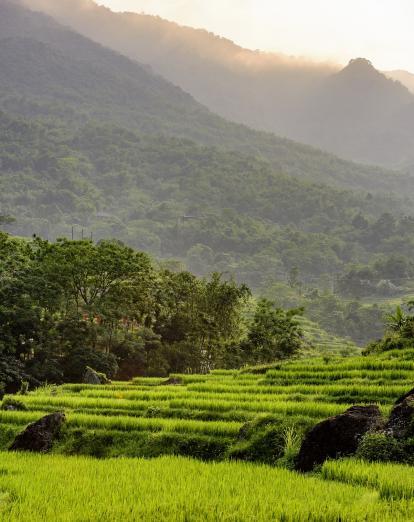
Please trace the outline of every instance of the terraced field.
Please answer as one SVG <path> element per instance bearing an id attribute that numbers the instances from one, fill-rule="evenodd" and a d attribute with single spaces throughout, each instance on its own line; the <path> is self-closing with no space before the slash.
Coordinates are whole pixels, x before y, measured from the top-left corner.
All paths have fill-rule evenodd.
<path id="1" fill-rule="evenodd" d="M 55 455 L 41 457 L 15 454 L 0 454 L 0 512 L 5 520 L 46 520 L 44 509 L 56 510 L 53 484 L 65 484 L 60 496 L 62 500 L 62 517 L 53 520 L 94 520 L 93 509 L 99 513 L 99 520 L 322 520 L 414 520 L 414 474 L 410 467 L 385 464 L 373 464 L 353 460 L 326 462 L 317 476 L 302 476 L 281 467 L 290 468 L 304 432 L 320 420 L 343 411 L 354 404 L 378 403 L 385 416 L 397 398 L 412 388 L 414 380 L 414 350 L 403 352 L 390 352 L 380 357 L 355 357 L 300 360 L 235 371 L 215 371 L 207 375 L 173 375 L 175 385 L 160 378 L 137 378 L 127 383 L 118 382 L 103 386 L 76 384 L 43 387 L 26 395 L 6 396 L 3 401 L 3 408 L 17 399 L 19 411 L 0 410 L 0 449 L 6 449 L 17 432 L 29 423 L 52 411 L 66 411 L 67 422 L 60 439 L 54 448 Z M 95 500 L 76 496 L 75 479 L 80 469 L 85 489 L 95 480 L 99 485 L 99 493 Z M 42 490 L 27 492 L 26 482 L 43 475 L 53 481 Z M 48 490 L 50 506 L 38 508 L 34 499 Z M 267 438 L 257 439 L 257 433 L 265 433 L 270 425 L 272 429 Z M 122 492 L 116 486 L 117 476 L 122 476 Z M 110 460 L 89 460 L 90 456 L 105 457 Z M 109 494 L 112 502 L 104 502 L 105 491 Z"/>
<path id="2" fill-rule="evenodd" d="M 132 382 L 98 386 L 78 384 L 45 387 L 18 398 L 22 411 L 0 411 L 1 439 L 4 448 L 16 433 L 25 425 L 52 411 L 65 411 L 68 420 L 64 436 L 58 449 L 63 452 L 110 456 L 123 455 L 142 457 L 169 454 L 181 454 L 187 456 L 200 456 L 206 459 L 223 459 L 232 447 L 240 442 L 240 431 L 246 423 L 281 423 L 286 428 L 293 428 L 301 433 L 307 428 L 322 419 L 342 412 L 353 404 L 378 403 L 385 415 L 397 398 L 412 388 L 414 380 L 414 363 L 409 357 L 394 359 L 395 354 L 390 352 L 382 358 L 364 357 L 299 360 L 276 365 L 239 371 L 215 371 L 207 375 L 173 375 L 178 385 L 165 385 L 165 378 L 136 378 Z M 4 403 L 13 398 L 5 396 Z"/>
<path id="3" fill-rule="evenodd" d="M 304 351 L 310 356 L 325 354 L 334 355 L 340 355 L 344 354 L 348 355 L 359 355 L 361 350 L 352 340 L 336 336 L 326 331 L 318 324 L 307 318 L 302 316 L 298 316 L 297 319 L 301 327 L 307 347 Z"/>

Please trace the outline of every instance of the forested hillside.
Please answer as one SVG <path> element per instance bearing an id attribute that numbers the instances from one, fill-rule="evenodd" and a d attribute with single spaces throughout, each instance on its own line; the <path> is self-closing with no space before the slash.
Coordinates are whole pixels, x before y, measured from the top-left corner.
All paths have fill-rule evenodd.
<path id="1" fill-rule="evenodd" d="M 55 23 L 44 15 L 32 13 L 4 0 L 0 4 L 0 136 L 1 175 L 0 214 L 14 216 L 15 222 L 7 230 L 22 236 L 38 235 L 52 239 L 60 236 L 73 237 L 114 238 L 163 258 L 178 259 L 199 276 L 217 270 L 234 275 L 254 289 L 275 289 L 278 281 L 285 281 L 285 288 L 270 297 L 279 299 L 288 288 L 293 295 L 289 300 L 316 310 L 311 317 L 332 333 L 349 334 L 360 343 L 371 338 L 362 318 L 369 317 L 372 324 L 382 325 L 380 310 L 370 315 L 365 309 L 340 307 L 332 292 L 342 295 L 348 279 L 354 281 L 345 297 L 352 299 L 362 297 L 357 282 L 364 280 L 363 296 L 395 296 L 405 292 L 399 269 L 404 266 L 404 278 L 413 272 L 414 235 L 411 217 L 413 185 L 410 178 L 374 167 L 360 166 L 296 143 L 230 123 L 213 114 L 180 90 L 145 68 Z M 336 306 L 325 307 L 330 298 Z M 373 331 L 380 335 L 380 326 Z"/>
<path id="2" fill-rule="evenodd" d="M 405 196 L 413 193 L 412 178 L 375 167 L 363 166 L 344 161 L 318 150 L 277 137 L 273 134 L 254 131 L 244 126 L 231 123 L 213 114 L 181 90 L 154 74 L 150 70 L 61 26 L 46 16 L 23 9 L 8 0 L 0 0 L 0 65 L 2 72 L 0 80 L 0 106 L 3 110 L 24 116 L 63 120 L 62 125 L 76 127 L 90 118 L 112 122 L 140 132 L 188 138 L 201 144 L 234 150 L 266 159 L 278 171 L 312 181 L 327 183 L 345 188 L 368 190 L 372 192 L 389 191 Z"/>
<path id="3" fill-rule="evenodd" d="M 157 17 L 133 13 L 114 13 L 90 0 L 21 0 L 24 4 L 46 11 L 83 34 L 140 62 L 147 63 L 165 77 L 188 92 L 211 109 L 227 118 L 316 146 L 352 160 L 389 166 L 408 168 L 414 165 L 413 145 L 414 122 L 414 96 L 401 84 L 390 79 L 374 69 L 367 60 L 353 62 L 341 72 L 342 65 L 320 64 L 281 55 L 248 50 L 206 31 L 180 26 Z M 410 84 L 410 75 L 390 73 L 386 75 Z"/>
<path id="4" fill-rule="evenodd" d="M 241 154 L 199 146 L 188 140 L 140 135 L 117 127 L 90 123 L 72 132 L 42 123 L 12 118 L 0 112 L 0 128 L 3 137 L 0 152 L 3 173 L 0 199 L 4 213 L 18 218 L 12 229 L 19 235 L 70 236 L 72 224 L 78 225 L 76 233 L 83 227 L 86 235 L 92 233 L 96 239 L 111 236 L 163 257 L 177 257 L 185 259 L 197 273 L 207 273 L 215 267 L 231 271 L 250 284 L 257 286 L 270 277 L 283 277 L 295 265 L 307 279 L 337 272 L 345 263 L 360 261 L 375 253 L 392 253 L 404 237 L 404 251 L 411 253 L 412 224 L 407 218 L 396 220 L 386 213 L 389 203 L 385 197 L 360 195 L 304 182 L 273 172 L 267 163 Z M 399 231 L 399 239 L 393 239 L 395 230 Z"/>

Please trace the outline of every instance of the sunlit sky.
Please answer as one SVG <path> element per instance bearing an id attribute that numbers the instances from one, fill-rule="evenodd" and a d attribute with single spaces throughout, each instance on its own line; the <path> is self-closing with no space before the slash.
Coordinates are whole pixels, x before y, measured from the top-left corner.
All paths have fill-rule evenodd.
<path id="1" fill-rule="evenodd" d="M 376 67 L 384 70 L 402 68 L 414 71 L 414 0 L 98 0 L 98 2 L 118 11 L 134 11 L 157 15 L 184 25 L 204 28 L 231 39 L 244 47 L 287 54 L 345 63 L 352 58 L 362 56 L 370 59 Z"/>

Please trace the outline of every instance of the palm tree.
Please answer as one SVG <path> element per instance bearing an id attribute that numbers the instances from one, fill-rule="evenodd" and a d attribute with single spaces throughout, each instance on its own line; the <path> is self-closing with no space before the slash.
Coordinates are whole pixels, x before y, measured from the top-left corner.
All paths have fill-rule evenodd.
<path id="1" fill-rule="evenodd" d="M 407 323 L 408 317 L 400 306 L 397 306 L 395 312 L 387 315 L 387 327 L 391 330 L 395 332 L 401 332 L 404 327 Z"/>

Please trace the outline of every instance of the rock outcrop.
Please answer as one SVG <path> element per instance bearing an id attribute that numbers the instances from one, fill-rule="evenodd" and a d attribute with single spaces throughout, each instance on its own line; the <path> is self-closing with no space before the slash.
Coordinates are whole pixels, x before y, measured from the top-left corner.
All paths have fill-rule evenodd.
<path id="1" fill-rule="evenodd" d="M 397 400 L 392 410 L 388 421 L 385 427 L 385 433 L 389 436 L 399 439 L 404 439 L 414 434 L 414 388 Z"/>
<path id="2" fill-rule="evenodd" d="M 96 371 L 92 368 L 88 367 L 86 367 L 85 373 L 83 379 L 83 384 L 97 385 L 110 384 L 111 382 L 106 376 L 105 374 Z"/>
<path id="3" fill-rule="evenodd" d="M 25 430 L 16 437 L 12 445 L 10 446 L 9 451 L 25 451 L 40 452 L 44 453 L 50 451 L 56 438 L 58 437 L 61 428 L 66 419 L 64 412 L 56 412 L 40 419 L 40 420 L 30 424 Z"/>
<path id="4" fill-rule="evenodd" d="M 367 406 L 354 406 L 350 408 L 342 414 L 327 419 L 314 426 L 305 437 L 300 450 L 296 463 L 296 469 L 300 471 L 311 471 L 316 465 L 321 464 L 328 458 L 337 458 L 342 456 L 351 455 L 356 452 L 361 437 L 368 432 L 380 428 L 382 423 L 380 410 L 377 406 L 373 405 Z"/>

